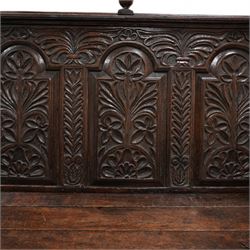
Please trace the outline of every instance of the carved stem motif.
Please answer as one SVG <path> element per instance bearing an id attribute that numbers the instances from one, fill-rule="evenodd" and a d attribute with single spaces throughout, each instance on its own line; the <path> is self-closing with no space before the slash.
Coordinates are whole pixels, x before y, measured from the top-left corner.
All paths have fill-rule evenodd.
<path id="1" fill-rule="evenodd" d="M 176 186 L 184 186 L 188 185 L 189 181 L 190 154 L 191 122 L 191 113 L 192 107 L 191 96 L 192 86 L 191 88 L 192 80 L 192 75 L 191 71 L 179 71 L 177 70 L 172 72 L 173 76 L 172 81 L 172 91 L 171 93 L 172 97 L 171 106 L 172 104 L 171 113 L 171 134 L 170 132 L 171 140 L 170 175 L 171 185 Z"/>
<path id="2" fill-rule="evenodd" d="M 64 87 L 64 171 L 65 183 L 68 185 L 77 185 L 81 183 L 83 172 L 83 149 L 84 145 L 83 138 L 83 104 L 84 106 L 83 93 L 82 69 L 76 68 L 65 68 L 64 71 L 64 80 L 65 78 Z"/>

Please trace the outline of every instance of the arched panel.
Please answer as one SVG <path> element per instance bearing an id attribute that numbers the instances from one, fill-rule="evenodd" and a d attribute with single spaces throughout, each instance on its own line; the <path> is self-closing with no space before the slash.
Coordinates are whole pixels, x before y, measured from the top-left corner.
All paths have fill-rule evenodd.
<path id="1" fill-rule="evenodd" d="M 226 49 L 215 56 L 211 63 L 210 70 L 212 75 L 199 77 L 199 93 L 202 104 L 200 111 L 201 120 L 204 122 L 201 128 L 201 134 L 202 150 L 200 163 L 199 176 L 201 180 L 221 182 L 222 181 L 233 182 L 231 181 L 247 180 L 249 173 L 249 116 L 249 69 L 248 54 L 245 50 L 239 49 Z"/>
<path id="2" fill-rule="evenodd" d="M 1 176 L 10 182 L 11 180 L 20 182 L 33 181 L 38 185 L 40 180 L 52 182 L 52 178 L 56 171 L 51 164 L 51 156 L 54 154 L 55 159 L 53 163 L 57 162 L 56 157 L 57 154 L 53 148 L 51 141 L 53 141 L 53 136 L 51 126 L 53 126 L 54 119 L 52 107 L 53 95 L 53 88 L 57 85 L 53 82 L 56 75 L 45 71 L 45 63 L 40 54 L 30 47 L 23 45 L 14 45 L 4 50 L 1 57 L 2 70 L 1 93 L 1 126 L 2 130 L 1 137 Z"/>
<path id="3" fill-rule="evenodd" d="M 167 84 L 166 73 L 156 73 L 153 68 L 153 64 L 146 53 L 136 47 L 130 46 L 122 46 L 111 51 L 104 61 L 102 72 L 91 72 L 89 85 L 91 89 L 91 93 L 97 93 L 93 98 L 91 109 L 91 114 L 95 116 L 94 123 L 89 127 L 93 129 L 91 135 L 95 135 L 96 140 L 93 148 L 91 160 L 95 159 L 94 168 L 91 163 L 91 172 L 93 183 L 105 183 L 105 185 L 112 185 L 112 183 L 123 185 L 128 185 L 128 183 L 142 183 L 138 185 L 150 185 L 155 182 L 158 185 L 163 185 L 164 181 L 163 173 L 166 169 L 165 162 L 161 160 L 165 157 L 166 152 L 161 154 L 161 150 L 165 148 L 166 141 L 161 141 L 160 134 L 166 134 L 166 122 L 165 120 L 167 109 L 165 104 L 167 91 L 166 90 Z"/>

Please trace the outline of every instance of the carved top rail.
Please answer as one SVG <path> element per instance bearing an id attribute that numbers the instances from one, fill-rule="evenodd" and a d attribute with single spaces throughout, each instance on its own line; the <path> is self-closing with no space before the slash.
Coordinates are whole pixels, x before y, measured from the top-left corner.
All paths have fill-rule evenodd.
<path id="1" fill-rule="evenodd" d="M 177 26 L 194 27 L 196 28 L 200 26 L 207 27 L 214 26 L 218 29 L 225 28 L 247 28 L 249 24 L 249 16 L 233 16 L 227 15 L 223 16 L 201 15 L 174 15 L 152 14 L 137 14 L 126 16 L 128 15 L 120 15 L 105 13 L 79 13 L 75 12 L 73 13 L 65 12 L 67 13 L 59 12 L 10 12 L 2 11 L 1 16 L 3 24 L 12 24 L 10 23 L 19 24 L 31 24 L 31 20 L 33 25 L 41 23 L 51 25 L 62 22 L 71 22 L 68 24 L 75 24 L 87 26 L 88 24 L 92 24 L 96 23 L 97 25 L 102 26 L 108 24 L 112 21 L 112 26 L 116 26 L 119 25 L 119 22 L 129 24 L 133 26 L 143 26 L 154 27 L 156 24 L 158 27 L 165 26 Z M 80 24 L 79 21 L 85 22 Z M 217 26 L 222 25 L 224 26 Z"/>

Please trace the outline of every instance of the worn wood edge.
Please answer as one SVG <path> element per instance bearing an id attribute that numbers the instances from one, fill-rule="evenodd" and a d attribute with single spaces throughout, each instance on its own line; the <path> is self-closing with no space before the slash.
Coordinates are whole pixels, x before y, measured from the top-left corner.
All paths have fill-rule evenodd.
<path id="1" fill-rule="evenodd" d="M 15 207 L 19 206 L 36 207 L 79 207 L 176 207 L 174 206 L 183 207 L 197 207 L 201 206 L 214 207 L 228 207 L 226 206 L 244 207 L 249 205 L 249 197 L 247 193 L 233 194 L 224 193 L 218 194 L 209 194 L 205 193 L 197 194 L 124 194 L 116 194 L 110 193 L 104 194 L 92 193 L 94 194 L 84 193 L 48 193 L 14 192 L 2 192 L 1 197 L 1 205 L 4 206 Z"/>
<path id="2" fill-rule="evenodd" d="M 4 230 L 1 232 L 3 237 L 2 242 L 2 248 L 24 248 L 29 249 L 44 248 L 46 249 L 51 248 L 56 249 L 69 248 L 94 249 L 92 248 L 107 249 L 115 248 L 118 249 L 132 248 L 157 249 L 178 249 L 182 248 L 203 249 L 229 249 L 248 248 L 248 232 L 226 232 L 222 231 L 217 233 L 206 231 L 208 232 L 164 232 L 160 231 L 132 232 L 96 232 L 77 230 L 79 231 L 36 231 L 38 230 L 28 231 Z M 105 241 L 100 241 L 100 236 L 102 239 L 105 234 Z"/>

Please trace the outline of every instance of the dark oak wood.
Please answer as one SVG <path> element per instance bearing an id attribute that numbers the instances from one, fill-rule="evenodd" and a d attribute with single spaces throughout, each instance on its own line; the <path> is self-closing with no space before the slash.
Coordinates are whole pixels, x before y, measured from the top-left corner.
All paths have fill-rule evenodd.
<path id="1" fill-rule="evenodd" d="M 78 230 L 72 231 L 66 231 L 62 230 L 58 231 L 40 230 L 24 230 L 20 231 L 12 230 L 2 230 L 2 247 L 5 249 L 136 249 L 216 249 L 248 249 L 248 232 L 233 232 L 235 231 L 225 232 L 221 231 L 216 233 L 212 232 L 177 232 L 155 231 L 146 231 L 140 232 L 128 231 L 102 232 L 82 231 Z"/>
<path id="2" fill-rule="evenodd" d="M 54 193 L 8 193 L 2 192 L 2 223 L 1 227 L 2 249 L 248 249 L 249 243 L 249 206 L 247 194 L 144 194 L 80 194 L 74 193 L 70 194 Z"/>
<path id="3" fill-rule="evenodd" d="M 204 194 L 196 193 L 198 194 L 154 194 L 120 194 L 106 193 L 102 194 L 96 193 L 83 193 L 85 194 L 77 193 L 42 193 L 20 192 L 3 192 L 1 195 L 1 205 L 5 207 L 82 207 L 86 208 L 97 207 L 117 207 L 124 208 L 128 207 L 133 208 L 148 207 L 146 208 L 155 207 L 161 208 L 176 207 L 190 207 L 188 206 L 197 207 L 247 207 L 249 204 L 249 195 L 246 193 L 238 193 Z"/>
<path id="4" fill-rule="evenodd" d="M 231 191 L 247 190 L 249 170 L 249 76 L 249 21 L 247 17 L 170 16 L 148 15 L 119 16 L 110 14 L 50 13 L 14 13 L 2 12 L 1 48 L 2 82 L 1 88 L 2 154 L 1 174 L 3 190 L 25 190 L 48 191 L 48 190 L 89 192 L 164 191 L 190 192 L 214 190 Z"/>
<path id="5" fill-rule="evenodd" d="M 249 17 L 222 16 L 127 15 L 133 13 L 128 8 L 131 1 L 122 1 L 124 9 L 118 14 L 2 12 L 1 22 L 1 188 L 5 191 L 26 191 L 22 192 L 2 192 L 1 203 L 1 248 L 6 249 L 137 249 L 248 249 L 249 223 L 248 186 L 249 162 Z"/>
<path id="6" fill-rule="evenodd" d="M 225 230 L 240 231 L 248 231 L 248 207 L 178 207 L 158 208 L 143 208 L 143 213 L 141 208 L 115 208 L 111 207 L 87 208 L 80 208 L 34 207 L 2 207 L 2 228 L 15 230 L 20 229 L 29 230 L 33 229 L 46 230 L 96 230 L 94 231 L 138 230 L 142 229 L 147 230 L 178 231 L 221 231 Z"/>

